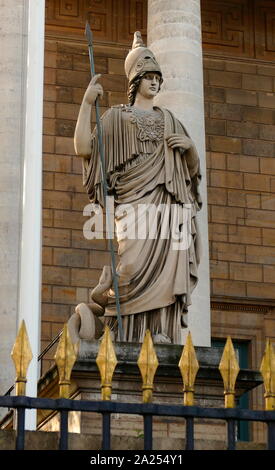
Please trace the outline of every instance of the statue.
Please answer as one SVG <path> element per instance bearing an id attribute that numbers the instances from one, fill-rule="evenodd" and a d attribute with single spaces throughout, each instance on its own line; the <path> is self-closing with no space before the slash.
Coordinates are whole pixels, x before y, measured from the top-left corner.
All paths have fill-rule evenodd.
<path id="1" fill-rule="evenodd" d="M 109 195 L 113 195 L 115 203 L 115 222 L 117 233 L 119 261 L 117 268 L 120 306 L 124 333 L 123 341 L 142 342 L 147 328 L 151 331 L 155 343 L 169 343 L 180 344 L 181 329 L 187 326 L 188 307 L 191 303 L 191 295 L 198 281 L 197 271 L 200 258 L 201 245 L 196 216 L 202 205 L 198 187 L 201 178 L 199 160 L 194 144 L 183 126 L 170 111 L 153 105 L 153 100 L 159 91 L 163 80 L 161 70 L 152 52 L 143 44 L 140 33 L 136 32 L 131 50 L 125 59 L 125 72 L 129 81 L 128 94 L 129 104 L 111 107 L 102 117 L 101 121 Z M 84 95 L 75 130 L 75 153 L 83 159 L 83 179 L 90 201 L 104 206 L 101 171 L 98 150 L 97 128 L 91 135 L 90 125 L 91 109 L 97 98 L 103 94 L 102 86 L 97 82 L 99 75 L 95 75 L 92 79 Z M 104 323 L 110 326 L 114 339 L 118 338 L 118 325 L 114 292 L 112 286 L 111 266 L 105 266 L 98 285 L 91 293 L 91 304 L 79 304 L 68 323 L 74 342 L 79 338 L 100 339 Z M 149 237 L 150 227 L 145 227 L 146 211 L 148 207 L 158 208 L 152 214 L 157 236 Z M 172 221 L 176 221 L 177 233 L 186 238 L 182 249 L 176 245 L 171 233 Z M 125 225 L 135 233 L 145 229 L 145 237 L 123 237 L 123 231 Z M 131 215 L 123 209 L 129 205 L 132 209 Z"/>

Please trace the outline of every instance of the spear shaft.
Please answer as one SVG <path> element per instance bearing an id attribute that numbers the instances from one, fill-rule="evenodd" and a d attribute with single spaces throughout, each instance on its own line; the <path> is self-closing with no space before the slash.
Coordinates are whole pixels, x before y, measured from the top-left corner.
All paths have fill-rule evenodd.
<path id="1" fill-rule="evenodd" d="M 105 204 L 106 216 L 107 231 L 109 234 L 109 239 L 108 239 L 111 258 L 112 273 L 114 290 L 115 294 L 116 305 L 118 324 L 119 337 L 120 341 L 123 341 L 123 331 L 121 315 L 120 308 L 119 296 L 118 281 L 116 269 L 115 256 L 114 250 L 113 241 L 110 234 L 112 233 L 107 202 L 108 189 L 107 188 L 107 182 L 105 164 L 104 151 L 102 137 L 102 132 L 100 120 L 100 111 L 99 107 L 98 96 L 95 103 L 96 120 L 98 139 L 99 150 L 101 166 L 101 170 L 103 185 L 103 191 Z M 85 35 L 87 39 L 89 55 L 91 75 L 93 77 L 95 74 L 95 69 L 93 47 L 93 38 L 91 29 L 88 21 L 86 21 Z"/>

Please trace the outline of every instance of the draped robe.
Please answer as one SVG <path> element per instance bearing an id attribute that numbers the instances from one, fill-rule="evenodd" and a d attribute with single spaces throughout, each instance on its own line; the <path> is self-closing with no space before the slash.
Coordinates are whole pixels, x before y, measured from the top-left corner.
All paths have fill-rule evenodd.
<path id="1" fill-rule="evenodd" d="M 170 148 L 167 144 L 166 138 L 172 134 L 188 135 L 182 124 L 175 118 L 171 112 L 163 108 L 155 108 L 164 117 L 164 131 L 160 141 L 153 142 L 145 138 L 140 139 L 138 127 L 131 118 L 131 108 L 127 106 L 111 107 L 103 116 L 101 120 L 106 171 L 109 191 L 114 197 L 117 211 L 115 217 L 117 233 L 119 262 L 117 268 L 119 283 L 119 296 L 121 313 L 125 330 L 125 340 L 134 340 L 141 341 L 148 326 L 155 333 L 164 333 L 175 343 L 180 342 L 180 328 L 187 325 L 184 316 L 191 302 L 191 294 L 197 284 L 201 245 L 196 216 L 201 207 L 201 200 L 198 187 L 201 178 L 198 154 L 194 146 L 185 151 Z M 104 202 L 97 133 L 96 127 L 92 136 L 91 157 L 83 160 L 83 182 L 91 201 L 104 206 Z M 171 235 L 173 213 L 179 225 L 191 232 L 184 235 L 188 243 L 184 249 L 180 249 Z M 107 323 L 114 327 L 116 320 L 116 310 L 114 292 L 110 289 L 105 314 Z M 164 212 L 155 211 L 151 220 L 157 228 L 157 237 L 149 238 L 150 226 L 145 225 L 146 206 L 151 207 L 166 207 Z M 142 238 L 122 236 L 125 223 L 130 231 L 136 235 L 141 226 L 144 230 Z M 127 204 L 131 204 L 132 212 L 122 210 Z"/>

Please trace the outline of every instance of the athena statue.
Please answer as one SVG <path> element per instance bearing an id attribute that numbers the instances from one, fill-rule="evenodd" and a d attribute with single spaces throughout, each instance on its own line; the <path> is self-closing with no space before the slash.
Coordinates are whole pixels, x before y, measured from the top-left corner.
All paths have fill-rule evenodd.
<path id="1" fill-rule="evenodd" d="M 80 338 L 93 340 L 101 337 L 104 324 L 109 326 L 115 340 L 131 342 L 142 342 L 147 328 L 151 332 L 154 342 L 180 344 L 181 329 L 187 327 L 187 317 L 188 307 L 191 303 L 191 295 L 198 281 L 198 268 L 201 251 L 201 243 L 196 216 L 202 205 L 198 187 L 201 179 L 199 159 L 195 146 L 181 122 L 167 109 L 154 106 L 154 98 L 160 90 L 163 81 L 161 69 L 152 52 L 143 43 L 140 33 L 136 31 L 132 47 L 125 60 L 125 72 L 129 82 L 128 91 L 128 104 L 110 107 L 102 116 L 101 125 L 108 190 L 108 194 L 114 198 L 115 218 L 119 260 L 116 269 L 118 281 L 120 309 L 124 338 L 119 338 L 117 314 L 111 266 L 105 266 L 98 284 L 91 294 L 91 303 L 78 305 L 68 324 L 74 341 Z M 104 208 L 103 182 L 100 164 L 97 126 L 91 133 L 91 110 L 97 98 L 103 95 L 103 88 L 98 82 L 100 76 L 94 75 L 84 95 L 75 130 L 75 152 L 83 161 L 83 181 L 90 201 Z M 146 224 L 149 207 L 150 223 Z M 129 236 L 125 236 L 125 226 Z"/>

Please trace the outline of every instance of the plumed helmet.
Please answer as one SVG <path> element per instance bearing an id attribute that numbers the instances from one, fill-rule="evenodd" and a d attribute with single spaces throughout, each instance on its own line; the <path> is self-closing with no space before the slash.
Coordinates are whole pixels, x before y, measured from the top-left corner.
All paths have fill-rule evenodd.
<path id="1" fill-rule="evenodd" d="M 132 48 L 129 52 L 125 60 L 125 72 L 130 84 L 138 76 L 147 72 L 155 72 L 162 76 L 161 70 L 159 64 L 158 64 L 154 55 L 151 50 L 147 48 L 143 42 L 140 32 L 135 32 L 133 41 Z"/>

